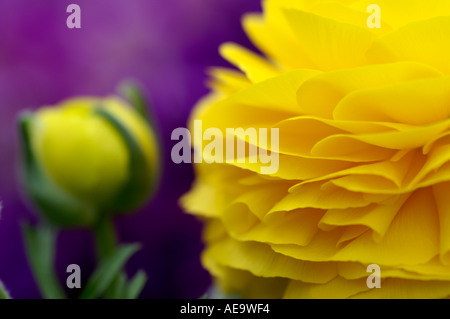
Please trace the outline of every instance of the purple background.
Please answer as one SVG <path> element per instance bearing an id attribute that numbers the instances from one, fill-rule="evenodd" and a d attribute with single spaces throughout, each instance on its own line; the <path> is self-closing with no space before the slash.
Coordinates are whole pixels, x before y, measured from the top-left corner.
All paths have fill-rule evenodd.
<path id="1" fill-rule="evenodd" d="M 150 277 L 141 298 L 198 298 L 210 286 L 210 277 L 200 266 L 199 255 L 202 248 L 200 223 L 193 217 L 183 213 L 177 205 L 178 197 L 189 189 L 193 179 L 192 168 L 187 164 L 175 165 L 170 161 L 170 151 L 173 143 L 170 139 L 171 131 L 177 127 L 185 127 L 188 115 L 196 101 L 208 91 L 205 85 L 207 67 L 228 65 L 219 56 L 217 49 L 221 42 L 232 41 L 251 47 L 241 28 L 240 20 L 243 13 L 261 10 L 260 0 L 76 0 L 71 1 L 53 0 L 0 0 L 0 200 L 4 206 L 0 223 L 0 276 L 15 298 L 40 298 L 25 258 L 20 231 L 20 222 L 34 217 L 18 184 L 18 147 L 15 121 L 18 114 L 23 109 L 55 104 L 65 98 L 77 95 L 103 95 L 114 93 L 118 83 L 125 78 L 134 78 L 141 82 L 147 95 L 151 99 L 163 142 L 164 168 L 161 187 L 154 201 L 134 215 L 119 218 L 116 222 L 121 242 L 141 242 L 144 248 L 130 260 L 127 269 L 132 275 L 137 269 L 144 268 Z M 75 263 L 81 266 L 84 283 L 96 263 L 90 232 L 83 230 L 65 230 L 59 236 L 56 268 L 61 279 L 65 283 L 67 264 Z M 81 29 L 67 29 L 66 24 L 66 8 L 72 2 L 81 6 Z"/>

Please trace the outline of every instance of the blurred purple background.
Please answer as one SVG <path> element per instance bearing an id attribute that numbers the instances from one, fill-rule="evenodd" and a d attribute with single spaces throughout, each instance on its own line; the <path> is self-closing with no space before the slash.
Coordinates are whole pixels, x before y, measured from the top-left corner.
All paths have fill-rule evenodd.
<path id="1" fill-rule="evenodd" d="M 260 0 L 38 0 L 0 0 L 0 200 L 4 208 L 0 222 L 0 276 L 15 298 L 40 298 L 25 258 L 20 230 L 21 221 L 32 219 L 34 215 L 22 194 L 18 180 L 18 146 L 15 122 L 18 114 L 23 109 L 55 104 L 63 99 L 77 95 L 104 95 L 114 93 L 118 83 L 123 79 L 132 78 L 141 82 L 147 95 L 151 99 L 163 142 L 164 168 L 161 187 L 154 201 L 136 214 L 117 219 L 120 241 L 125 242 L 142 242 L 144 249 L 132 258 L 126 269 L 132 274 L 141 267 L 146 270 L 149 280 L 141 298 L 199 298 L 210 285 L 210 277 L 200 266 L 199 255 L 202 248 L 201 225 L 194 217 L 184 214 L 178 206 L 178 198 L 189 189 L 193 179 L 192 169 L 188 164 L 174 165 L 170 159 L 170 151 L 173 144 L 169 137 L 174 128 L 186 126 L 187 117 L 196 101 L 208 91 L 205 86 L 206 70 L 209 66 L 223 66 L 227 63 L 220 58 L 217 49 L 221 42 L 232 41 L 251 47 L 241 28 L 240 20 L 243 13 L 261 11 Z M 59 237 L 56 268 L 61 279 L 65 283 L 67 265 L 75 263 L 81 266 L 84 283 L 96 263 L 91 234 L 84 230 L 65 230 Z M 66 8 L 71 2 L 81 6 L 81 29 L 68 29 Z"/>

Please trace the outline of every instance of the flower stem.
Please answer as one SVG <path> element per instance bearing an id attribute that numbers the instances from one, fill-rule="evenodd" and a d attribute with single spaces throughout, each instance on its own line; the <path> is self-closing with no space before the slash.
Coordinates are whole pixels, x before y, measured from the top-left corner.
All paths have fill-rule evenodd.
<path id="1" fill-rule="evenodd" d="M 113 253 L 116 248 L 117 242 L 117 238 L 113 223 L 110 218 L 105 217 L 101 218 L 94 230 L 97 253 L 99 261 L 103 260 Z"/>
<path id="2" fill-rule="evenodd" d="M 96 251 L 97 249 L 98 262 L 101 263 L 104 261 L 116 251 L 117 247 L 117 237 L 114 225 L 112 219 L 107 217 L 102 217 L 99 221 L 97 225 L 94 230 L 95 235 Z M 103 298 L 112 299 L 115 297 L 115 292 L 118 288 L 119 276 L 112 281 L 111 286 L 106 290 L 106 292 Z"/>

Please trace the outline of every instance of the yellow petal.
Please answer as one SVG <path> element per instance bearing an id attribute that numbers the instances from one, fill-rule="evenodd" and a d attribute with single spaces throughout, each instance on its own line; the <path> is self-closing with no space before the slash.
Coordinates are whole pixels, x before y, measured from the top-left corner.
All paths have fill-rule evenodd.
<path id="1" fill-rule="evenodd" d="M 318 156 L 322 157 L 359 162 L 367 162 L 385 160 L 391 158 L 395 152 L 390 149 L 380 147 L 363 142 L 360 137 L 356 137 L 348 135 L 334 135 L 325 138 L 316 143 L 311 150 L 311 154 L 314 156 Z"/>
<path id="2" fill-rule="evenodd" d="M 218 128 L 225 134 L 226 128 L 246 128 L 250 127 L 257 128 L 264 128 L 271 127 L 276 123 L 287 118 L 300 114 L 295 93 L 302 83 L 311 76 L 317 74 L 317 71 L 305 70 L 296 70 L 268 80 L 255 84 L 232 95 L 225 98 L 223 96 L 211 95 L 202 101 L 191 116 L 189 126 L 190 130 L 193 131 L 194 120 L 202 120 L 204 130 L 210 127 Z"/>
<path id="3" fill-rule="evenodd" d="M 307 114 L 313 115 L 330 119 L 333 118 L 333 111 L 338 104 L 345 96 L 351 92 L 363 89 L 373 88 L 390 85 L 396 83 L 421 79 L 441 76 L 440 72 L 426 65 L 410 62 L 399 62 L 395 63 L 360 67 L 323 73 L 309 79 L 301 86 L 297 92 L 298 103 L 301 109 Z M 376 117 L 371 120 L 375 121 Z"/>
<path id="4" fill-rule="evenodd" d="M 414 170 L 412 168 L 414 162 L 417 161 L 417 157 L 418 151 L 414 152 L 410 152 L 397 161 L 386 161 L 370 164 L 366 164 L 355 166 L 325 175 L 299 183 L 290 188 L 289 192 L 296 192 L 298 188 L 302 187 L 307 184 L 335 179 L 341 177 L 357 175 L 380 177 L 393 183 L 398 189 L 402 186 L 409 173 Z M 324 189 L 325 185 L 320 187 Z M 357 178 L 357 182 L 361 180 Z M 343 186 L 342 182 L 339 186 Z M 353 191 L 357 191 L 355 188 Z"/>
<path id="5" fill-rule="evenodd" d="M 232 43 L 225 43 L 220 48 L 220 52 L 223 57 L 243 71 L 252 82 L 255 83 L 274 77 L 282 73 L 273 66 L 274 65 L 269 64 L 266 60 L 247 49 L 239 45 Z"/>
<path id="6" fill-rule="evenodd" d="M 215 276 L 217 284 L 225 293 L 227 293 L 236 298 L 278 299 L 280 299 L 284 292 L 288 283 L 288 279 L 280 278 L 266 278 L 254 276 L 254 275 L 247 271 L 225 267 L 216 263 L 214 260 L 203 254 L 202 257 L 202 262 L 205 268 L 209 270 L 211 274 Z"/>
<path id="7" fill-rule="evenodd" d="M 314 178 L 345 169 L 351 166 L 351 163 L 340 160 L 326 159 L 303 158 L 279 154 L 279 170 L 271 175 L 270 176 L 288 180 L 304 180 Z M 266 164 L 252 163 L 246 158 L 245 163 L 230 163 L 231 165 L 250 170 L 254 172 L 261 173 L 261 168 Z"/>
<path id="8" fill-rule="evenodd" d="M 393 1 L 389 0 L 377 0 L 375 3 L 379 5 L 381 9 L 381 15 L 382 19 L 387 21 L 395 30 L 413 22 L 427 20 L 434 17 L 450 15 L 450 3 L 446 0 L 432 0 L 425 2 L 421 0 L 397 0 Z M 360 11 L 366 12 L 366 8 L 371 4 L 375 2 L 371 0 L 359 0 L 350 5 L 350 7 Z M 385 28 L 383 24 L 381 28 Z"/>
<path id="9" fill-rule="evenodd" d="M 339 240 L 344 232 L 343 227 L 328 231 L 318 231 L 312 240 L 305 246 L 286 244 L 272 244 L 271 246 L 274 251 L 293 258 L 301 260 L 314 261 L 331 261 L 338 250 L 337 248 Z"/>
<path id="10" fill-rule="evenodd" d="M 446 182 L 432 186 L 437 209 L 439 215 L 440 237 L 440 259 L 443 264 L 449 266 L 450 264 L 450 232 L 448 231 L 450 228 L 450 196 L 448 195 L 450 183 Z"/>
<path id="11" fill-rule="evenodd" d="M 443 281 L 419 281 L 391 278 L 382 280 L 381 289 L 373 288 L 352 297 L 350 298 L 365 299 L 369 298 L 380 299 L 426 299 L 445 298 L 450 295 L 450 286 L 449 282 Z"/>
<path id="12" fill-rule="evenodd" d="M 342 248 L 338 248 L 338 242 L 344 230 L 339 228 L 328 231 L 319 231 L 308 246 L 280 245 L 270 245 L 275 251 L 297 259 L 315 261 L 353 261 L 367 264 L 376 263 L 390 266 L 405 265 L 413 265 L 426 263 L 439 254 L 439 227 L 437 213 L 434 207 L 434 201 L 430 189 L 424 189 L 413 194 L 396 215 L 383 239 L 378 243 L 373 240 L 370 233 L 365 233 L 352 241 Z"/>
<path id="13" fill-rule="evenodd" d="M 283 298 L 288 299 L 341 299 L 348 298 L 358 293 L 368 290 L 365 279 L 353 280 L 346 280 L 340 277 L 338 277 L 325 284 L 318 285 L 316 284 L 309 284 L 299 281 L 291 281 L 287 288 Z"/>
<path id="14" fill-rule="evenodd" d="M 416 265 L 399 265 L 394 268 L 380 264 L 381 276 L 383 278 L 392 278 L 409 279 L 422 281 L 435 280 L 445 280 L 450 282 L 450 270 L 434 258 L 433 260 L 424 264 Z M 338 263 L 338 271 L 340 276 L 348 280 L 352 280 L 362 278 L 367 278 L 369 274 L 367 271 L 367 266 L 360 263 L 354 263 L 344 262 L 342 263 Z"/>
<path id="15" fill-rule="evenodd" d="M 297 37 L 299 43 L 310 60 L 316 65 L 319 70 L 327 70 L 325 71 L 361 66 L 367 64 L 365 53 L 372 45 L 374 39 L 373 35 L 365 25 L 360 27 L 349 24 L 337 22 L 314 14 L 292 9 L 285 9 L 284 12 L 289 25 L 292 29 Z"/>
<path id="16" fill-rule="evenodd" d="M 426 160 L 421 169 L 410 183 L 411 184 L 415 184 L 425 178 L 429 173 L 438 171 L 440 168 L 450 161 L 450 145 L 444 145 L 438 146 L 433 148 L 431 152 L 427 155 Z"/>
<path id="17" fill-rule="evenodd" d="M 340 101 L 336 107 L 333 114 L 335 119 L 342 120 L 379 121 L 384 122 L 389 121 L 415 125 L 425 125 L 435 123 L 446 119 L 450 114 L 450 77 L 440 77 L 395 84 L 383 87 L 360 90 L 350 94 Z"/>
<path id="18" fill-rule="evenodd" d="M 227 239 L 209 246 L 205 252 L 206 258 L 210 258 L 221 265 L 237 269 L 246 270 L 257 276 L 266 277 L 281 277 L 315 283 L 325 283 L 334 278 L 337 274 L 337 266 L 333 263 L 316 263 L 296 260 L 276 253 L 267 245 L 259 243 L 247 242 L 238 242 L 231 239 Z"/>
<path id="19" fill-rule="evenodd" d="M 228 211 L 236 212 L 240 215 L 234 215 L 234 224 L 230 225 L 230 221 L 227 221 L 227 213 L 225 213 L 223 220 L 226 225 L 227 230 L 233 238 L 243 241 L 253 241 L 272 244 L 281 244 L 308 245 L 318 230 L 317 223 L 323 215 L 323 211 L 311 209 L 300 209 L 288 212 L 281 212 L 273 213 L 262 222 L 253 218 L 253 223 L 245 227 L 244 225 L 248 219 L 244 216 L 251 213 L 242 206 L 238 207 L 234 206 Z"/>
<path id="20" fill-rule="evenodd" d="M 326 230 L 326 226 L 355 226 L 362 225 L 368 227 L 374 231 L 373 237 L 376 242 L 380 242 L 391 224 L 392 221 L 401 207 L 407 199 L 409 195 L 404 195 L 399 197 L 394 204 L 386 205 L 373 204 L 373 205 L 367 207 L 348 209 L 331 209 L 327 211 L 319 223 L 319 227 Z"/>
<path id="21" fill-rule="evenodd" d="M 377 133 L 378 134 L 362 134 L 351 138 L 374 145 L 386 148 L 403 150 L 416 148 L 424 146 L 431 140 L 436 138 L 441 135 L 441 132 L 448 129 L 450 125 L 450 119 L 434 124 L 422 126 L 403 128 L 397 131 Z"/>
<path id="22" fill-rule="evenodd" d="M 266 9 L 262 18 L 259 14 L 249 14 L 244 17 L 243 22 L 243 26 L 247 34 L 254 44 L 269 57 L 280 65 L 280 67 L 289 70 L 301 68 L 315 68 L 315 65 L 305 53 L 300 43 L 298 43 L 294 34 L 287 22 L 281 8 L 275 3 L 267 1 L 263 4 Z"/>
<path id="23" fill-rule="evenodd" d="M 364 194 L 351 192 L 345 190 L 341 188 L 334 187 L 322 188 L 323 183 L 308 183 L 292 189 L 292 192 L 283 197 L 270 211 L 270 213 L 280 211 L 290 211 L 299 208 L 307 208 L 332 209 L 330 208 L 343 209 L 353 207 L 363 207 L 369 205 L 370 203 L 364 196 Z"/>
<path id="24" fill-rule="evenodd" d="M 345 227 L 345 231 L 342 234 L 337 243 L 337 247 L 340 248 L 346 245 L 348 242 L 357 238 L 368 231 L 369 231 L 369 228 L 365 226 L 359 225 L 355 225 L 357 226 L 351 226 Z M 335 226 L 331 226 L 331 228 L 333 227 Z"/>
<path id="25" fill-rule="evenodd" d="M 409 60 L 424 63 L 432 66 L 446 74 L 450 74 L 450 62 L 448 61 L 446 52 L 450 49 L 449 43 L 450 39 L 449 33 L 450 27 L 450 16 L 444 17 L 437 17 L 424 21 L 414 22 L 396 31 L 381 38 L 368 53 L 371 59 L 375 62 L 390 60 L 394 59 L 401 60 Z"/>
<path id="26" fill-rule="evenodd" d="M 280 201 L 287 193 L 290 185 L 285 182 L 274 182 L 267 185 L 260 186 L 258 187 L 254 186 L 248 189 L 235 199 L 232 204 L 237 203 L 242 203 L 246 205 L 252 213 L 256 215 L 259 219 L 263 219 L 266 214 L 271 210 L 274 205 Z"/>
<path id="27" fill-rule="evenodd" d="M 208 82 L 208 86 L 217 92 L 220 92 L 225 95 L 230 95 L 235 93 L 249 86 L 252 83 L 242 73 L 234 70 L 223 68 L 213 68 L 208 72 L 211 78 Z"/>
<path id="28" fill-rule="evenodd" d="M 421 279 L 428 278 L 433 279 L 450 280 L 450 268 L 446 265 L 442 264 L 440 256 L 437 256 L 425 264 L 411 265 L 400 265 L 399 268 L 403 269 L 408 272 L 417 274 L 423 277 Z"/>
<path id="29" fill-rule="evenodd" d="M 424 263 L 430 260 L 439 253 L 439 225 L 437 213 L 435 208 L 433 195 L 429 189 L 424 189 L 414 193 L 402 207 L 392 222 L 381 242 L 375 243 L 369 234 L 365 234 L 351 242 L 337 253 L 332 260 L 339 260 L 356 261 L 368 264 L 372 263 L 388 265 L 409 264 L 417 264 Z"/>
<path id="30" fill-rule="evenodd" d="M 180 202 L 183 207 L 187 212 L 196 214 L 207 217 L 219 217 L 221 210 L 219 209 L 223 200 L 219 195 L 217 189 L 211 186 L 201 182 L 197 181 L 188 193 L 183 196 L 180 200 Z"/>

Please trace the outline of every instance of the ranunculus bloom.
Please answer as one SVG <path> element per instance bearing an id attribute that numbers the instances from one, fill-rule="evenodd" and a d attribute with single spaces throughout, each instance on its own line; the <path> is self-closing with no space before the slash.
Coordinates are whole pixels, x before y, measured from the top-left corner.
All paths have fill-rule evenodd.
<path id="1" fill-rule="evenodd" d="M 279 171 L 269 176 L 260 174 L 260 164 L 197 164 L 197 182 L 182 202 L 186 210 L 206 220 L 205 240 L 208 245 L 201 259 L 222 288 L 245 297 L 327 298 L 438 298 L 450 296 L 450 61 L 448 57 L 450 38 L 450 0 L 419 1 L 381 0 L 376 2 L 381 9 L 381 28 L 369 29 L 367 8 L 372 1 L 327 1 L 269 0 L 264 3 L 264 13 L 245 16 L 243 27 L 265 58 L 235 44 L 225 44 L 221 49 L 222 55 L 241 70 L 213 69 L 211 83 L 212 93 L 198 105 L 191 120 L 203 120 L 203 128 L 279 128 Z M 379 264 L 381 271 L 381 288 L 369 288 L 366 283 L 369 264 Z"/>
<path id="2" fill-rule="evenodd" d="M 159 175 L 159 154 L 158 143 L 154 132 L 144 117 L 123 100 L 116 97 L 102 98 L 87 97 L 70 99 L 55 107 L 43 108 L 32 114 L 25 114 L 21 121 L 25 159 L 24 172 L 27 190 L 42 212 L 52 221 L 61 225 L 88 225 L 96 222 L 99 215 L 108 212 L 124 212 L 135 208 L 143 203 L 153 191 Z"/>

